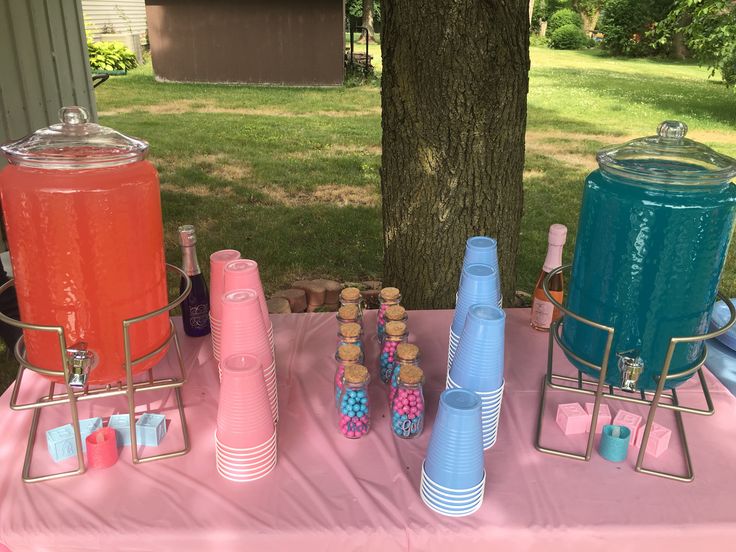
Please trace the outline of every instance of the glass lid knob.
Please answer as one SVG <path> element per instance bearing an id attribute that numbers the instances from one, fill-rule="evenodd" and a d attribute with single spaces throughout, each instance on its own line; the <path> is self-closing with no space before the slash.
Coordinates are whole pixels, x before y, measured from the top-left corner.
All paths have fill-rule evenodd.
<path id="1" fill-rule="evenodd" d="M 75 106 L 63 107 L 59 110 L 59 117 L 61 122 L 65 125 L 74 125 L 87 123 L 89 119 L 88 113 L 83 107 Z"/>
<path id="2" fill-rule="evenodd" d="M 687 133 L 688 129 L 687 125 L 683 122 L 670 120 L 660 123 L 657 129 L 657 133 L 660 138 L 667 139 L 683 139 Z"/>

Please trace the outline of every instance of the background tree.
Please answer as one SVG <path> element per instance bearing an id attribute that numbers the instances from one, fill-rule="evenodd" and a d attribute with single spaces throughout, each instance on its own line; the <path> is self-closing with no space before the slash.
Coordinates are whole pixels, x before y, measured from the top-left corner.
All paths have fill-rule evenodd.
<path id="1" fill-rule="evenodd" d="M 350 18 L 361 18 L 361 25 L 364 29 L 361 33 L 360 41 L 366 40 L 366 35 L 371 42 L 376 42 L 375 37 L 374 24 L 380 21 L 381 9 L 380 0 L 347 0 L 346 5 L 346 12 Z"/>
<path id="2" fill-rule="evenodd" d="M 410 308 L 450 308 L 454 303 L 466 238 L 477 233 L 497 237 L 504 298 L 507 304 L 514 296 L 516 260 L 520 229 L 529 60 L 528 43 L 528 2 L 520 0 L 383 0 L 382 147 L 382 186 L 384 241 L 384 283 L 401 287 L 404 301 Z"/>
<path id="3" fill-rule="evenodd" d="M 718 70 L 728 85 L 736 84 L 736 6 L 732 0 L 677 0 L 666 17 L 656 26 L 650 34 L 658 39 L 659 44 L 668 44 L 680 32 L 688 49 L 698 62 L 709 67 L 714 75 Z"/>
<path id="4" fill-rule="evenodd" d="M 603 48 L 615 55 L 630 56 L 649 56 L 659 54 L 668 54 L 670 49 L 669 41 L 659 41 L 653 38 L 651 32 L 658 26 L 659 22 L 669 14 L 674 0 L 605 0 L 599 28 L 604 35 L 602 43 Z"/>
<path id="5" fill-rule="evenodd" d="M 576 10 L 581 15 L 583 22 L 583 30 L 587 32 L 591 32 L 595 30 L 600 16 L 602 8 L 605 3 L 605 0 L 572 0 L 572 8 Z"/>

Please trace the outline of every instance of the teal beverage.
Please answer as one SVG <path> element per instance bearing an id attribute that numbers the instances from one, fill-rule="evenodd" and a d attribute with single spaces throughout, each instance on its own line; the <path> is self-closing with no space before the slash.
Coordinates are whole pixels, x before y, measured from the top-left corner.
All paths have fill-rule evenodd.
<path id="1" fill-rule="evenodd" d="M 606 384 L 633 390 L 655 390 L 671 338 L 701 335 L 708 332 L 710 318 L 734 223 L 736 187 L 729 182 L 736 172 L 736 161 L 684 137 L 687 128 L 683 123 L 667 122 L 660 125 L 660 134 L 601 151 L 598 156 L 600 167 L 588 176 L 584 190 L 566 308 L 582 317 L 615 329 L 607 370 Z M 596 365 L 601 365 L 608 333 L 565 316 L 561 340 L 576 355 Z M 703 342 L 678 344 L 668 373 L 683 372 L 695 365 L 703 353 Z M 622 357 L 636 362 L 642 370 L 637 380 L 624 384 L 620 361 Z M 578 369 L 596 377 L 598 373 L 567 355 Z M 676 387 L 689 377 L 667 380 L 666 388 Z"/>

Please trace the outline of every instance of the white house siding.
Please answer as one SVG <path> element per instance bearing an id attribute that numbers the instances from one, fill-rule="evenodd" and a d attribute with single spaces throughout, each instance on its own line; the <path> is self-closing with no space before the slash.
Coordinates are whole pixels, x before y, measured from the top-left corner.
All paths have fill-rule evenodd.
<path id="1" fill-rule="evenodd" d="M 62 106 L 78 105 L 87 108 L 92 118 L 96 119 L 95 97 L 92 89 L 87 50 L 83 38 L 82 15 L 79 0 L 0 0 L 0 143 L 18 139 L 40 128 L 58 122 L 58 109 Z M 0 169 L 4 163 L 4 158 L 0 157 Z"/>
<path id="2" fill-rule="evenodd" d="M 146 22 L 145 0 L 82 0 L 82 5 L 85 23 L 93 35 L 97 36 L 104 30 L 114 29 L 113 33 L 134 34 L 139 34 L 142 41 L 145 41 L 147 27 Z"/>

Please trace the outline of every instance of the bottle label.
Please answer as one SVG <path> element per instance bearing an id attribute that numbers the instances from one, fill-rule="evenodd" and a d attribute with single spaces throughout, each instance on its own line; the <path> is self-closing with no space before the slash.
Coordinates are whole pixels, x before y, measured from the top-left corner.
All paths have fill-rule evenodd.
<path id="1" fill-rule="evenodd" d="M 552 303 L 548 301 L 543 291 L 539 290 L 539 293 L 544 297 L 539 297 L 536 292 L 533 299 L 531 316 L 533 326 L 544 329 L 549 329 L 553 320 L 559 318 L 559 313 Z M 559 302 L 562 302 L 562 292 L 556 291 L 551 291 L 552 296 Z"/>
<path id="2" fill-rule="evenodd" d="M 209 309 L 207 304 L 189 305 L 189 322 L 192 328 L 205 329 L 209 327 Z"/>

